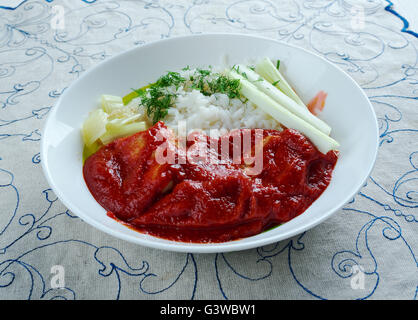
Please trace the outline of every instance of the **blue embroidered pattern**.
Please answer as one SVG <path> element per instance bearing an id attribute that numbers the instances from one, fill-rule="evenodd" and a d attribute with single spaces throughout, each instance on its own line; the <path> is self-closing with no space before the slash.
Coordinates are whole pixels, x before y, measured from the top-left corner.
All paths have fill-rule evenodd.
<path id="1" fill-rule="evenodd" d="M 298 298 L 330 299 L 335 298 L 359 299 L 380 298 L 399 282 L 403 290 L 390 298 L 416 299 L 418 290 L 418 262 L 415 254 L 417 227 L 418 189 L 418 122 L 416 109 L 418 96 L 416 33 L 408 28 L 408 22 L 393 10 L 391 0 L 291 0 L 287 1 L 245 0 L 216 1 L 206 0 L 184 1 L 90 1 L 26 0 L 13 7 L 0 7 L 0 298 L 37 299 L 80 299 L 93 297 L 111 299 L 138 298 L 175 299 Z M 377 112 L 380 129 L 380 155 L 395 153 L 399 162 L 392 165 L 378 161 L 374 172 L 360 192 L 335 216 L 314 229 L 286 241 L 244 252 L 204 255 L 169 253 L 134 246 L 101 234 L 64 208 L 42 177 L 39 149 L 42 124 L 58 97 L 88 68 L 125 48 L 180 34 L 196 34 L 206 32 L 237 32 L 263 35 L 308 48 L 339 66 L 353 77 L 365 90 Z M 52 5 L 62 5 L 65 9 L 66 30 L 53 30 L 50 25 Z M 65 264 L 66 283 L 64 288 L 52 289 L 50 267 L 55 264 Z M 365 29 L 354 31 L 350 26 L 354 7 L 360 4 L 364 11 Z M 349 285 L 354 278 L 353 266 L 359 266 L 363 270 L 365 287 L 359 291 Z M 402 31 L 395 30 L 396 20 L 388 11 L 396 15 L 405 23 Z M 33 177 L 22 174 L 21 168 L 32 173 Z M 395 171 L 385 173 L 385 167 Z M 51 266 L 45 264 L 45 260 L 51 260 Z"/>
<path id="2" fill-rule="evenodd" d="M 418 33 L 414 31 L 409 29 L 409 21 L 395 10 L 394 11 L 393 4 L 390 0 L 386 0 L 386 1 L 388 4 L 385 8 L 385 10 L 393 14 L 397 17 L 403 22 L 403 26 L 401 30 L 403 32 L 408 33 L 416 37 L 418 37 Z"/>

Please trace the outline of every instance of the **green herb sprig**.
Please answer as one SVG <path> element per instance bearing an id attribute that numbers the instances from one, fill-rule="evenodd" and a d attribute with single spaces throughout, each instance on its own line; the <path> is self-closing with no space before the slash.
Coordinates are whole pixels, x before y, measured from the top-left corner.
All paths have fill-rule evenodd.
<path id="1" fill-rule="evenodd" d="M 169 108 L 173 106 L 177 97 L 176 93 L 168 89 L 174 86 L 177 90 L 180 86 L 184 85 L 186 90 L 189 88 L 198 90 L 203 94 L 207 96 L 217 93 L 221 93 L 225 94 L 231 99 L 240 97 L 240 81 L 237 79 L 231 79 L 219 73 L 214 73 L 209 69 L 198 69 L 187 79 L 181 76 L 181 74 L 176 72 L 169 72 L 160 78 L 154 83 L 143 89 L 135 90 L 135 91 L 141 99 L 141 104 L 145 107 L 148 117 L 152 118 L 154 124 L 167 116 Z M 183 69 L 183 71 L 191 70 L 188 66 Z"/>
<path id="2" fill-rule="evenodd" d="M 197 69 L 194 75 L 190 78 L 191 82 L 190 87 L 193 89 L 199 90 L 201 93 L 207 96 L 211 95 L 215 93 L 219 93 L 226 94 L 230 98 L 236 98 L 240 96 L 240 81 L 237 79 L 231 79 L 224 75 L 218 73 L 214 73 L 210 70 L 201 69 Z"/>

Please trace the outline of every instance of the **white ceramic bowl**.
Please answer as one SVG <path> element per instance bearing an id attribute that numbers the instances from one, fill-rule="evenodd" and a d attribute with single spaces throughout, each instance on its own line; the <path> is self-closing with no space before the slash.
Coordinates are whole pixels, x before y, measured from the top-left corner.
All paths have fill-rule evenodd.
<path id="1" fill-rule="evenodd" d="M 86 72 L 66 90 L 50 113 L 43 133 L 41 158 L 45 175 L 49 183 L 59 198 L 71 211 L 96 228 L 114 236 L 141 245 L 165 250 L 202 253 L 234 251 L 252 248 L 276 242 L 298 234 L 318 224 L 328 218 L 350 200 L 362 186 L 369 175 L 375 162 L 378 146 L 378 127 L 376 117 L 370 102 L 359 86 L 342 70 L 322 58 L 303 49 L 269 39 L 245 35 L 223 34 L 212 34 L 173 38 L 148 44 L 128 51 L 107 60 Z M 108 217 L 105 210 L 94 200 L 86 186 L 82 173 L 82 152 L 83 146 L 80 131 L 83 122 L 90 111 L 98 107 L 99 98 L 102 94 L 125 95 L 133 88 L 141 87 L 155 80 L 167 71 L 178 70 L 188 65 L 195 67 L 211 65 L 223 65 L 226 55 L 231 65 L 265 57 L 282 60 L 281 69 L 301 97 L 306 102 L 320 90 L 328 92 L 326 107 L 320 117 L 333 128 L 332 135 L 341 145 L 340 156 L 334 171 L 331 183 L 325 191 L 304 213 L 290 221 L 270 231 L 239 240 L 213 244 L 193 244 L 164 240 L 134 231 Z"/>

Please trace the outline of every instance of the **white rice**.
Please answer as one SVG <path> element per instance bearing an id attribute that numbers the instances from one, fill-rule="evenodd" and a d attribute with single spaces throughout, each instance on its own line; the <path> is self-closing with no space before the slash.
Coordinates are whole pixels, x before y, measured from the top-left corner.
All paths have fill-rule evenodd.
<path id="1" fill-rule="evenodd" d="M 163 120 L 165 124 L 176 132 L 180 122 L 186 123 L 188 133 L 195 130 L 202 130 L 209 134 L 217 131 L 221 134 L 233 129 L 246 128 L 252 128 L 273 129 L 280 130 L 281 128 L 279 123 L 269 115 L 249 101 L 244 102 L 237 98 L 229 98 L 227 94 L 217 93 L 207 96 L 195 89 L 186 91 L 182 85 L 180 88 L 170 87 L 169 91 L 177 94 L 175 105 L 168 109 L 168 114 Z M 180 73 L 184 78 L 188 79 L 196 70 L 181 71 Z M 134 99 L 128 106 L 132 104 L 138 105 L 141 99 Z M 140 110 L 141 113 L 146 110 Z"/>

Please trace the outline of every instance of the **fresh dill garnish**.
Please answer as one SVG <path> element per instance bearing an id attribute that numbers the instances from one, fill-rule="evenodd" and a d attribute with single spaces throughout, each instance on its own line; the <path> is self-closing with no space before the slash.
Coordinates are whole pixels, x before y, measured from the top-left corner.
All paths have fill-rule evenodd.
<path id="1" fill-rule="evenodd" d="M 280 64 L 280 60 L 277 60 L 276 66 L 277 70 L 279 70 Z"/>
<path id="2" fill-rule="evenodd" d="M 273 81 L 272 85 L 275 86 L 281 81 L 279 80 L 278 80 L 274 82 Z"/>
<path id="3" fill-rule="evenodd" d="M 144 95 L 141 99 L 141 103 L 146 109 L 148 117 L 152 117 L 153 124 L 164 118 L 167 114 L 169 109 L 172 105 L 175 98 L 175 94 L 169 93 L 161 88 L 156 86 L 152 86 L 147 91 L 149 95 Z"/>
<path id="4" fill-rule="evenodd" d="M 159 78 L 155 84 L 155 86 L 160 87 L 168 87 L 173 85 L 177 87 L 182 83 L 185 82 L 186 79 L 182 77 L 181 76 L 179 73 L 175 72 L 168 72 L 167 74 Z"/>
<path id="5" fill-rule="evenodd" d="M 173 104 L 177 95 L 173 93 L 168 90 L 169 87 L 174 86 L 178 89 L 180 85 L 186 81 L 179 73 L 175 72 L 168 72 L 167 74 L 159 78 L 156 82 L 152 84 L 146 89 L 135 90 L 141 99 L 141 104 L 145 107 L 148 117 L 152 118 L 153 123 L 157 122 L 164 118 L 167 114 L 169 109 Z"/>
<path id="6" fill-rule="evenodd" d="M 194 75 L 190 77 L 190 83 L 189 85 L 191 89 L 199 90 L 202 94 L 208 96 L 215 93 L 222 93 L 228 95 L 229 98 L 236 98 L 240 96 L 240 81 L 237 79 L 231 79 L 224 75 L 218 73 L 214 73 L 210 70 L 204 69 L 197 69 Z"/>
<path id="7" fill-rule="evenodd" d="M 138 94 L 138 97 L 143 97 L 146 93 L 146 89 L 142 89 L 142 88 L 140 89 L 131 89 L 134 91 Z"/>
<path id="8" fill-rule="evenodd" d="M 168 72 L 154 83 L 150 84 L 147 88 L 135 90 L 138 95 L 141 99 L 141 105 L 145 107 L 147 114 L 152 120 L 154 124 L 167 116 L 169 108 L 173 106 L 177 97 L 176 91 L 183 85 L 185 90 L 192 89 L 198 90 L 204 95 L 208 96 L 217 93 L 225 94 L 231 99 L 240 97 L 240 83 L 239 79 L 231 79 L 226 76 L 219 73 L 213 73 L 208 69 L 196 69 L 196 71 L 186 79 L 180 73 L 174 72 Z M 184 70 L 185 71 L 189 70 L 188 65 Z"/>
<path id="9" fill-rule="evenodd" d="M 240 96 L 240 83 L 239 79 L 230 79 L 227 77 L 223 75 L 219 75 L 213 80 L 208 82 L 208 86 L 210 89 L 212 93 L 221 93 L 225 94 L 230 98 L 236 98 Z"/>
<path id="10" fill-rule="evenodd" d="M 197 69 L 197 71 L 200 75 L 204 76 L 208 76 L 212 73 L 211 72 L 210 70 L 201 69 Z"/>

